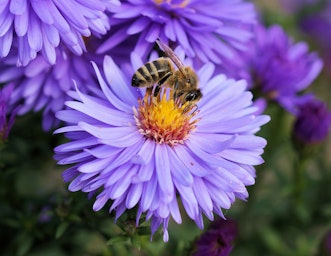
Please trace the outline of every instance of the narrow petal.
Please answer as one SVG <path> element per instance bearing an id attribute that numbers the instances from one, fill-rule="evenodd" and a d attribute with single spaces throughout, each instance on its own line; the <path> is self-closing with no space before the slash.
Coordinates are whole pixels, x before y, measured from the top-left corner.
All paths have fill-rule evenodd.
<path id="1" fill-rule="evenodd" d="M 158 183 L 162 192 L 163 196 L 162 200 L 165 202 L 169 202 L 173 199 L 174 195 L 174 186 L 172 180 L 170 169 L 170 165 L 169 158 L 167 151 L 166 146 L 162 144 L 163 145 L 156 145 L 155 152 L 155 167 L 158 179 Z"/>
<path id="2" fill-rule="evenodd" d="M 143 184 L 141 183 L 137 183 L 139 184 L 132 184 L 130 187 L 130 189 L 126 198 L 126 207 L 129 209 L 133 208 L 138 202 L 141 197 L 142 192 L 143 188 Z"/>
<path id="3" fill-rule="evenodd" d="M 10 7 L 9 5 L 10 12 L 16 15 L 22 15 L 25 11 L 26 13 L 27 5 L 27 0 L 10 0 Z"/>
<path id="4" fill-rule="evenodd" d="M 150 207 L 155 195 L 157 186 L 157 179 L 155 175 L 154 175 L 149 182 L 145 182 L 144 185 L 141 200 L 140 204 L 143 212 L 147 211 Z"/>
<path id="5" fill-rule="evenodd" d="M 190 154 L 186 147 L 178 146 L 174 148 L 175 153 L 176 151 L 177 156 L 182 162 L 190 171 L 193 174 L 199 177 L 202 177 L 208 174 L 210 172 L 209 171 L 207 166 L 203 167 L 201 161 L 195 157 Z"/>
<path id="6" fill-rule="evenodd" d="M 213 204 L 209 194 L 209 192 L 202 178 L 195 178 L 193 188 L 194 193 L 196 197 L 200 207 L 201 207 L 206 215 L 209 219 L 213 219 L 213 213 L 212 215 L 213 208 Z"/>
<path id="7" fill-rule="evenodd" d="M 176 153 L 174 152 L 172 148 L 167 148 L 168 154 L 169 154 L 169 158 L 172 159 L 171 164 L 171 173 L 174 179 L 179 183 L 185 186 L 191 186 L 193 183 L 193 177 L 191 173 L 189 168 L 185 165 L 182 162 L 178 157 Z"/>
<path id="8" fill-rule="evenodd" d="M 143 145 L 137 154 L 133 156 L 131 160 L 133 163 L 142 164 L 144 165 L 150 162 L 154 154 L 155 144 L 155 142 L 151 140 L 147 139 L 146 138 Z"/>
<path id="9" fill-rule="evenodd" d="M 136 127 L 126 126 L 128 127 L 103 127 L 99 126 L 99 127 L 83 122 L 78 123 L 79 128 L 80 127 L 84 130 L 102 141 L 107 144 L 116 147 L 127 147 L 137 143 L 142 137 L 142 135 L 138 132 Z"/>

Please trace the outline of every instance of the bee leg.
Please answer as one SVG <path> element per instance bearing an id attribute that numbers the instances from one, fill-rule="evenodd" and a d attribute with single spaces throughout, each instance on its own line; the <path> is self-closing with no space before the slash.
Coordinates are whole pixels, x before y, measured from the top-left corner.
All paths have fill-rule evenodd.
<path id="1" fill-rule="evenodd" d="M 182 94 L 178 95 L 177 94 L 178 85 L 178 81 L 177 79 L 174 85 L 174 88 L 173 99 L 176 100 L 176 98 L 180 97 L 181 95 Z"/>
<path id="2" fill-rule="evenodd" d="M 191 108 L 191 107 L 191 105 L 186 106 L 183 111 L 183 113 L 184 113 L 188 112 L 189 108 L 190 110 L 190 107 L 192 111 L 191 114 L 193 114 L 198 110 L 198 106 L 196 104 Z"/>
<path id="3" fill-rule="evenodd" d="M 155 86 L 154 93 L 154 97 L 155 97 L 159 94 L 162 84 L 163 84 L 174 74 L 171 72 L 166 73 L 160 80 L 159 80 L 157 85 Z"/>
<path id="4" fill-rule="evenodd" d="M 148 87 L 146 90 L 146 94 L 149 98 L 150 94 L 151 96 L 152 94 L 153 87 Z"/>
<path id="5" fill-rule="evenodd" d="M 154 91 L 154 97 L 155 97 L 159 94 L 161 87 L 160 85 L 156 85 Z"/>

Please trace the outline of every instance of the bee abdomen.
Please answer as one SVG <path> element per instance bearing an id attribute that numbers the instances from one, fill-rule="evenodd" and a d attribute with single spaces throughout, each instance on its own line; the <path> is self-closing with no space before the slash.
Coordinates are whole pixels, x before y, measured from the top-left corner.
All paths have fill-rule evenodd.
<path id="1" fill-rule="evenodd" d="M 164 62 L 164 58 L 162 58 L 146 63 L 146 64 L 138 69 L 135 73 L 132 78 L 132 86 L 137 87 L 147 87 L 151 86 L 155 83 L 156 83 L 166 75 L 171 69 L 169 62 L 165 61 Z"/>
<path id="2" fill-rule="evenodd" d="M 145 66 L 140 67 L 134 74 L 132 78 L 132 86 L 137 87 L 141 87 L 148 86 L 148 84 L 151 84 L 153 78 L 152 77 L 149 73 L 149 72 L 145 64 Z"/>

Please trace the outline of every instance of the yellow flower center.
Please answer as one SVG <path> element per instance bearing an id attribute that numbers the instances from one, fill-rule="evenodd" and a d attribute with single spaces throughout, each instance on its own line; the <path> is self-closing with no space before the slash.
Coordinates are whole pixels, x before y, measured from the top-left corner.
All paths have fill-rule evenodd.
<path id="1" fill-rule="evenodd" d="M 177 145 L 178 143 L 183 144 L 185 139 L 187 139 L 189 134 L 196 126 L 199 119 L 190 120 L 198 113 L 195 105 L 193 105 L 188 102 L 183 104 L 178 100 L 175 101 L 172 96 L 172 91 L 167 95 L 166 91 L 164 90 L 160 92 L 158 97 L 146 94 L 143 99 L 139 99 L 138 109 L 134 109 L 134 115 L 139 132 L 146 137 L 155 141 L 160 144 L 165 143 L 171 146 Z"/>
<path id="2" fill-rule="evenodd" d="M 190 0 L 184 0 L 180 1 L 172 0 L 154 0 L 154 2 L 158 5 L 160 5 L 164 3 L 167 3 L 173 6 L 174 7 L 184 8 L 185 7 L 189 4 Z"/>

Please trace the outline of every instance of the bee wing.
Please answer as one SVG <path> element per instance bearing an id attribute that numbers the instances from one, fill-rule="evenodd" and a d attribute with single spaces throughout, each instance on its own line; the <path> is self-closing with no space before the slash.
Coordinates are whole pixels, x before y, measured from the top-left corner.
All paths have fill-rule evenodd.
<path id="1" fill-rule="evenodd" d="M 184 66 L 180 59 L 178 57 L 170 47 L 165 44 L 159 39 L 156 40 L 156 41 L 158 45 L 164 52 L 175 64 L 181 72 L 184 76 L 185 75 L 184 68 Z"/>

